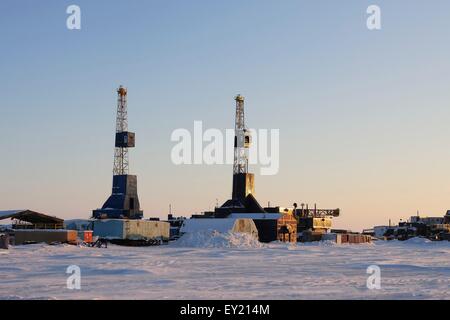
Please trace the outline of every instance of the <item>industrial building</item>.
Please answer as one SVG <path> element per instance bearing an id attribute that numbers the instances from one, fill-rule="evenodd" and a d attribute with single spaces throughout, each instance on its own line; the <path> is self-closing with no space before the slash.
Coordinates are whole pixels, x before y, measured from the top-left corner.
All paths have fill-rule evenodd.
<path id="1" fill-rule="evenodd" d="M 450 240 L 450 211 L 449 211 L 442 217 L 421 217 L 420 215 L 412 216 L 406 221 L 400 221 L 398 225 L 390 226 L 376 226 L 373 228 L 365 231 L 365 233 L 373 236 L 378 239 L 385 240 L 407 240 L 414 237 L 421 237 L 433 240 Z"/>
<path id="2" fill-rule="evenodd" d="M 262 207 L 255 197 L 255 175 L 249 172 L 248 163 L 249 149 L 252 142 L 252 138 L 249 131 L 246 126 L 245 122 L 244 97 L 238 94 L 235 98 L 236 107 L 235 122 L 234 158 L 231 199 L 227 200 L 220 206 L 216 207 L 213 212 L 206 212 L 202 215 L 193 215 L 192 219 L 200 219 L 211 218 L 222 219 L 226 218 L 239 219 L 249 218 L 253 220 L 257 228 L 260 242 L 283 241 L 283 242 L 310 241 L 314 237 L 301 237 L 303 233 L 308 233 L 316 235 L 314 239 L 320 240 L 322 235 L 328 232 L 331 228 L 333 217 L 339 217 L 340 209 L 326 210 L 316 208 L 309 210 L 308 206 L 298 209 L 295 203 L 293 208 L 271 207 Z"/>
<path id="3" fill-rule="evenodd" d="M 34 211 L 26 209 L 27 210 L 16 210 L 0 211 L 0 220 L 11 219 L 12 223 L 12 229 L 26 229 L 30 230 L 43 229 L 52 229 L 52 230 L 64 228 L 64 220 L 59 218 L 41 213 Z"/>
<path id="4" fill-rule="evenodd" d="M 235 124 L 234 157 L 231 198 L 210 212 L 199 215 L 192 215 L 191 219 L 175 219 L 170 214 L 168 221 L 145 220 L 140 205 L 137 189 L 137 176 L 129 174 L 129 161 L 128 156 L 129 148 L 136 147 L 136 134 L 128 130 L 128 90 L 121 85 L 117 90 L 117 109 L 112 187 L 111 194 L 101 207 L 92 211 L 92 220 L 68 222 L 69 230 L 64 230 L 64 220 L 27 210 L 4 212 L 0 217 L 13 218 L 15 222 L 13 226 L 14 230 L 32 229 L 41 231 L 28 234 L 18 231 L 13 235 L 17 244 L 36 241 L 51 242 L 65 242 L 72 243 L 76 241 L 77 236 L 85 242 L 92 242 L 92 233 L 101 240 L 123 245 L 153 245 L 167 242 L 171 239 L 175 240 L 188 230 L 201 230 L 217 226 L 231 231 L 235 230 L 257 236 L 260 242 L 282 241 L 286 242 L 331 240 L 341 243 L 354 243 L 369 242 L 368 237 L 364 237 L 348 232 L 332 232 L 332 220 L 340 215 L 340 209 L 317 209 L 315 204 L 313 210 L 303 203 L 299 209 L 295 202 L 291 208 L 275 206 L 262 207 L 255 196 L 255 175 L 249 172 L 248 160 L 252 137 L 245 123 L 244 97 L 240 95 L 235 96 Z M 48 229 L 59 230 L 53 233 L 53 238 L 46 235 Z"/>
<path id="5" fill-rule="evenodd" d="M 56 217 L 30 210 L 10 210 L 8 211 L 0 211 L 0 220 L 11 219 L 12 224 L 8 230 L 6 230 L 4 238 L 8 238 L 8 242 L 13 245 L 17 245 L 35 243 L 41 243 L 41 242 L 50 244 L 55 243 L 77 243 L 77 233 L 73 231 L 64 229 L 64 220 Z"/>

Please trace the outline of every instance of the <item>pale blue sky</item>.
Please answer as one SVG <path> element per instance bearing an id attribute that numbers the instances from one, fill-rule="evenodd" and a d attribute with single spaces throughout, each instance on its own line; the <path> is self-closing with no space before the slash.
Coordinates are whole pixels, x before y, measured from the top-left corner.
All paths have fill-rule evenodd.
<path id="1" fill-rule="evenodd" d="M 223 203 L 231 194 L 231 166 L 174 166 L 170 160 L 170 133 L 177 128 L 193 129 L 193 120 L 202 120 L 205 127 L 232 128 L 234 119 L 234 95 L 241 92 L 246 98 L 247 124 L 254 128 L 280 128 L 280 174 L 273 176 L 256 176 L 256 195 L 260 202 L 288 206 L 295 202 L 317 203 L 321 207 L 341 207 L 343 215 L 336 222 L 336 226 L 358 229 L 413 215 L 418 210 L 428 215 L 442 215 L 450 206 L 450 93 L 450 1 L 302 1 L 298 0 L 184 1 L 42 1 L 2 0 L 0 4 L 0 79 L 1 107 L 0 209 L 29 208 L 67 218 L 89 217 L 92 209 L 101 206 L 110 192 L 115 121 L 115 88 L 122 83 L 129 89 L 129 128 L 137 133 L 137 148 L 131 151 L 132 173 L 138 174 L 138 189 L 145 216 L 165 216 L 170 202 L 177 214 L 185 215 L 213 208 L 217 198 Z M 382 9 L 382 31 L 369 31 L 366 27 L 366 7 L 377 3 Z M 71 4 L 80 5 L 82 12 L 82 31 L 71 31 L 66 28 L 66 7 Z"/>

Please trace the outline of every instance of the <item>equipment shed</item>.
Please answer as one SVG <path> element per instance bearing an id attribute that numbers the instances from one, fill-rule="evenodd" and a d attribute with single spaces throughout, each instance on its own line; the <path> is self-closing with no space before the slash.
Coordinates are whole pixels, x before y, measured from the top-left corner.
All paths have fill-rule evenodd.
<path id="1" fill-rule="evenodd" d="M 10 219 L 13 221 L 12 228 L 15 229 L 64 229 L 64 220 L 56 217 L 33 211 L 27 209 L 25 210 L 16 210 L 0 211 L 0 220 Z"/>

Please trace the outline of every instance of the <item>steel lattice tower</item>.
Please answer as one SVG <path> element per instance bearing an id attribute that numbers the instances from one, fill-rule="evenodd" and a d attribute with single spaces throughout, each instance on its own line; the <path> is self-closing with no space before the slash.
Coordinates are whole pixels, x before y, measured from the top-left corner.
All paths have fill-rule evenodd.
<path id="1" fill-rule="evenodd" d="M 245 126 L 244 105 L 244 97 L 240 95 L 235 96 L 236 106 L 235 133 L 234 155 L 234 159 L 233 174 L 246 173 L 248 172 L 248 149 L 250 145 L 250 136 L 248 131 Z"/>
<path id="2" fill-rule="evenodd" d="M 245 125 L 244 104 L 244 97 L 240 95 L 235 96 L 236 106 L 235 132 L 234 155 L 233 178 L 233 187 L 232 198 L 239 201 L 244 202 L 248 194 L 254 194 L 254 175 L 248 172 L 248 160 L 249 150 L 251 143 L 251 136 Z"/>
<path id="3" fill-rule="evenodd" d="M 127 106 L 127 89 L 121 86 L 117 91 L 118 95 L 117 102 L 116 134 L 124 133 L 128 131 Z M 116 142 L 115 150 L 114 161 L 113 175 L 124 175 L 128 174 L 129 170 L 128 147 L 118 146 Z"/>

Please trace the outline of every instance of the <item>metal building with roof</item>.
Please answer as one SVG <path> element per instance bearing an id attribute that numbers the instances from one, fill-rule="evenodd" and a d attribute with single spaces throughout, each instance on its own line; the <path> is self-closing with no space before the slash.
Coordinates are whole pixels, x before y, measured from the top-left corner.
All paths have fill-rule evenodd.
<path id="1" fill-rule="evenodd" d="M 41 213 L 26 209 L 20 210 L 14 210 L 0 211 L 0 220 L 11 219 L 13 223 L 12 226 L 13 229 L 64 229 L 64 220 L 59 218 Z"/>

